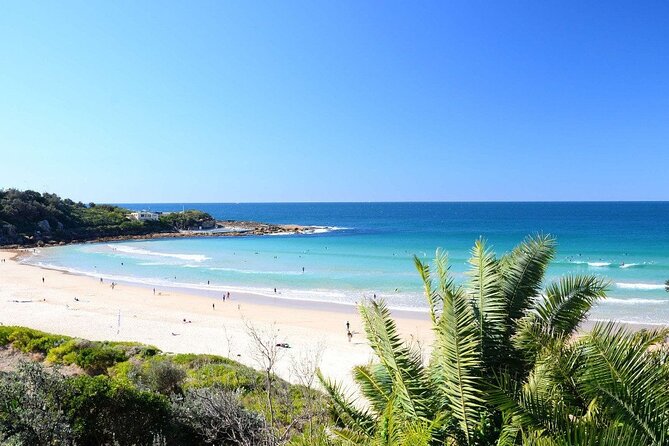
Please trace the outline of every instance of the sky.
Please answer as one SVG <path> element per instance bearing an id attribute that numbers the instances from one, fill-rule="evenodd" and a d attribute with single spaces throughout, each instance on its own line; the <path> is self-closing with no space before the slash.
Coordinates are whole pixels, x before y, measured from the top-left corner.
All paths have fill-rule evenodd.
<path id="1" fill-rule="evenodd" d="M 494 2 L 468 1 L 282 1 L 278 2 L 220 1 L 125 1 L 3 2 L 0 8 L 0 186 L 51 192 L 85 202 L 468 201 L 669 200 L 669 2 L 523 1 Z"/>

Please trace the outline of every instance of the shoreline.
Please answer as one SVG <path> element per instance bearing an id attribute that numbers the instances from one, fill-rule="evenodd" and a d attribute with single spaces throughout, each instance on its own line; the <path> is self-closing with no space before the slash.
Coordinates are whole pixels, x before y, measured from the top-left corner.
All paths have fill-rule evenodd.
<path id="1" fill-rule="evenodd" d="M 356 306 L 333 302 L 310 301 L 268 296 L 246 292 L 232 292 L 229 300 L 223 301 L 221 292 L 166 286 L 156 287 L 156 295 L 151 285 L 119 281 L 115 289 L 110 289 L 110 281 L 66 271 L 20 262 L 22 257 L 30 254 L 27 249 L 15 250 L 0 249 L 0 259 L 6 259 L 0 265 L 0 323 L 6 325 L 20 325 L 45 331 L 93 340 L 134 341 L 154 345 L 166 352 L 214 354 L 227 357 L 258 369 L 247 327 L 250 323 L 260 331 L 276 330 L 278 342 L 287 342 L 292 348 L 281 349 L 282 357 L 277 366 L 277 375 L 291 382 L 291 366 L 301 356 L 323 352 L 321 367 L 325 375 L 348 386 L 353 383 L 351 372 L 354 366 L 368 362 L 374 357 L 364 335 L 361 320 Z M 429 348 L 433 337 L 428 312 L 391 309 L 401 335 Z M 656 328 L 662 325 L 620 323 L 633 329 Z M 348 342 L 345 323 L 351 323 L 353 342 Z M 596 321 L 588 320 L 581 327 L 581 332 L 589 330 Z"/>
<path id="2" fill-rule="evenodd" d="M 185 284 L 181 286 L 174 284 L 166 284 L 127 280 L 122 277 L 103 275 L 104 280 L 111 279 L 117 284 L 150 290 L 154 289 L 180 294 L 185 294 L 195 297 L 213 300 L 220 300 L 222 292 L 232 290 L 241 302 L 251 303 L 269 306 L 276 305 L 288 308 L 299 308 L 347 314 L 358 314 L 357 307 L 360 302 L 336 302 L 314 299 L 307 299 L 292 297 L 287 297 L 280 291 L 276 294 L 271 294 L 270 290 L 265 293 L 239 289 L 235 286 Z M 101 278 L 89 272 L 73 270 L 50 265 L 20 262 L 21 258 L 30 256 L 30 252 L 19 252 L 15 258 L 22 265 L 61 273 L 67 275 L 96 279 Z M 393 316 L 408 319 L 429 320 L 429 313 L 427 308 L 401 308 L 389 306 Z"/>
<path id="3" fill-rule="evenodd" d="M 0 250 L 16 250 L 40 248 L 52 246 L 61 246 L 75 244 L 118 242 L 132 240 L 152 240 L 178 238 L 236 237 L 278 235 L 312 235 L 324 230 L 333 230 L 333 228 L 325 226 L 307 226 L 292 224 L 275 224 L 247 221 L 226 220 L 215 222 L 221 225 L 212 229 L 192 230 L 180 230 L 173 232 L 156 232 L 152 233 L 108 236 L 99 236 L 83 239 L 77 239 L 57 241 L 53 240 L 45 241 L 41 239 L 29 244 L 12 244 L 0 245 Z"/>
<path id="4" fill-rule="evenodd" d="M 291 367 L 300 357 L 321 350 L 323 354 L 321 368 L 325 375 L 347 385 L 353 384 L 351 372 L 354 366 L 367 363 L 373 356 L 365 338 L 357 307 L 343 304 L 268 298 L 250 293 L 231 293 L 230 301 L 164 286 L 153 295 L 152 287 L 121 283 L 112 290 L 109 281 L 101 282 L 94 278 L 28 264 L 19 263 L 19 255 L 28 253 L 16 250 L 0 250 L 0 258 L 7 260 L 0 264 L 0 323 L 7 325 L 20 325 L 45 331 L 93 340 L 128 340 L 154 345 L 166 352 L 218 354 L 258 369 L 247 328 L 249 324 L 262 331 L 276 330 L 278 342 L 287 342 L 292 348 L 281 349 L 282 357 L 277 366 L 277 375 L 292 382 Z M 428 314 L 403 314 L 393 311 L 399 330 L 404 337 L 429 345 L 432 335 Z M 351 324 L 354 339 L 350 343 L 346 335 L 346 321 Z"/>

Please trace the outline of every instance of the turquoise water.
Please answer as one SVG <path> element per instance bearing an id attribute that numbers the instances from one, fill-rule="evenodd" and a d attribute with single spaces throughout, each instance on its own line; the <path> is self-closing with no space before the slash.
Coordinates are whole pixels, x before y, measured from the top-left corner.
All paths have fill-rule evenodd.
<path id="1" fill-rule="evenodd" d="M 431 259 L 439 246 L 448 252 L 455 280 L 463 281 L 469 250 L 476 237 L 485 237 L 498 254 L 508 251 L 527 234 L 540 232 L 554 234 L 558 240 L 558 254 L 548 273 L 549 280 L 568 273 L 595 273 L 611 280 L 609 299 L 595 309 L 592 318 L 651 323 L 669 323 L 669 296 L 662 285 L 669 275 L 669 203 L 629 203 L 331 203 L 309 204 L 185 204 L 186 208 L 202 209 L 221 219 L 249 219 L 277 223 L 290 223 L 324 226 L 318 234 L 254 237 L 174 239 L 74 245 L 44 250 L 28 261 L 90 275 L 162 286 L 176 286 L 219 291 L 248 291 L 285 298 L 345 303 L 350 304 L 375 294 L 386 299 L 393 307 L 417 310 L 426 309 L 420 283 L 412 261 L 414 254 L 425 260 Z M 134 209 L 179 210 L 183 204 L 135 204 L 126 206 Z"/>

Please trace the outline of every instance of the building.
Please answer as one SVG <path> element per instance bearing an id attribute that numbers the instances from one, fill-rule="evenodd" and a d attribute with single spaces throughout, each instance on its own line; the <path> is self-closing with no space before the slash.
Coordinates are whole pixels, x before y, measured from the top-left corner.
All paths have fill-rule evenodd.
<path id="1" fill-rule="evenodd" d="M 130 213 L 129 218 L 140 221 L 157 221 L 162 213 L 158 212 L 147 211 L 143 211 L 135 212 Z"/>

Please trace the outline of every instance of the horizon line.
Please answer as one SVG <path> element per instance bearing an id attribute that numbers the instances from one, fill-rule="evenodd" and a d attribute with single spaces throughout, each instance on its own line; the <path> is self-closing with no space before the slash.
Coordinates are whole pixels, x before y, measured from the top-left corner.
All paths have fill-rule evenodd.
<path id="1" fill-rule="evenodd" d="M 441 204 L 456 204 L 475 203 L 486 204 L 509 203 L 570 203 L 669 203 L 669 200 L 457 200 L 451 201 L 429 200 L 423 201 L 242 201 L 238 202 L 228 201 L 183 201 L 165 202 L 159 201 L 153 202 L 149 201 L 117 202 L 108 202 L 108 204 L 126 204 L 130 205 L 135 204 L 168 204 L 173 205 L 189 203 L 190 204 Z M 93 202 L 97 204 L 106 204 L 106 202 Z"/>

